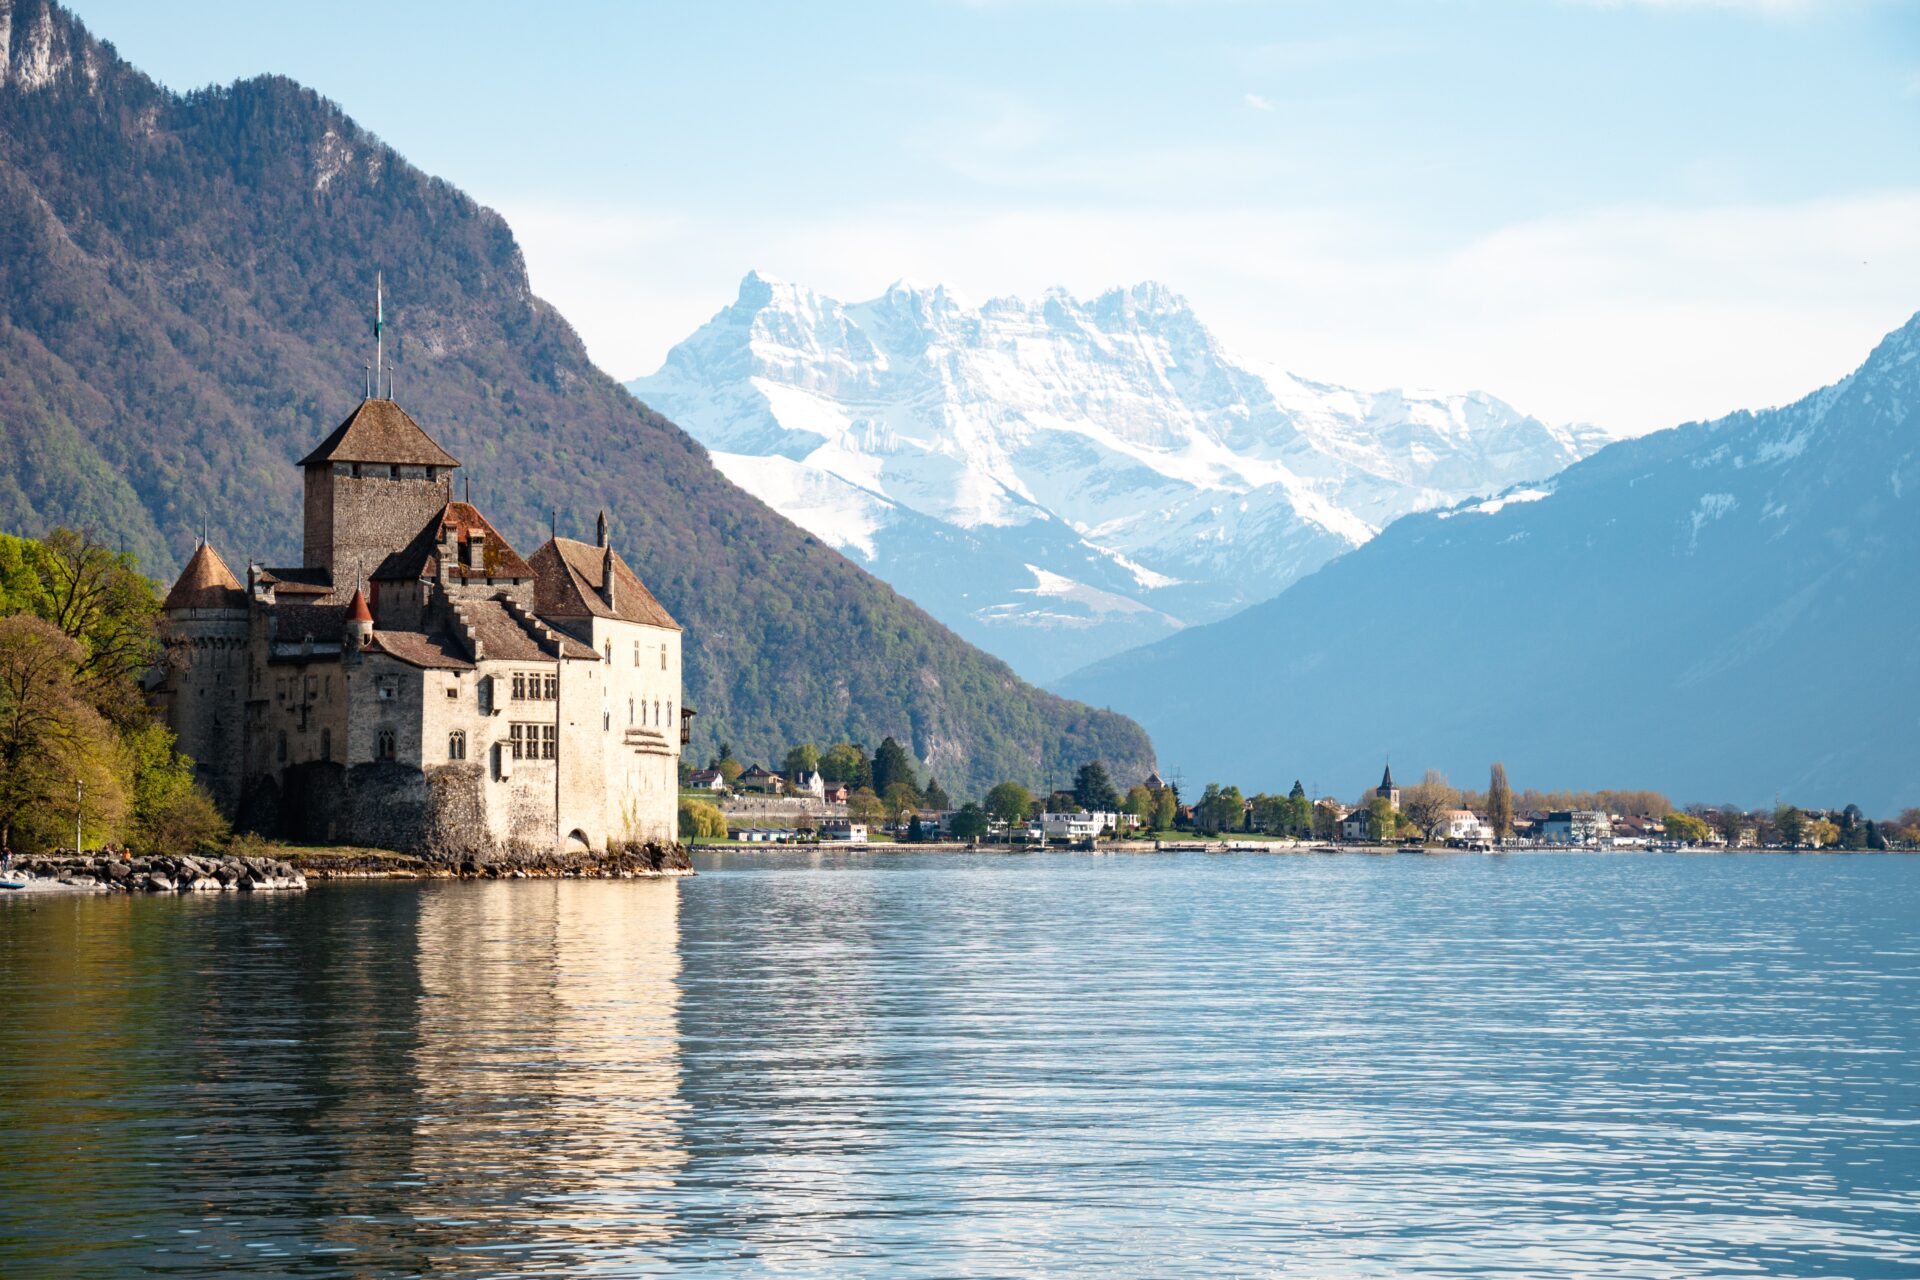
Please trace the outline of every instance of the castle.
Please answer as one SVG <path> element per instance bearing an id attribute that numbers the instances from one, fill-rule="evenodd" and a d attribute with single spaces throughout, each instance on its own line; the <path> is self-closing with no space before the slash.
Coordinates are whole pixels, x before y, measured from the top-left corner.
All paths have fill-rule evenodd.
<path id="1" fill-rule="evenodd" d="M 217 803 L 247 827 L 319 842 L 359 844 L 452 857 L 598 850 L 631 841 L 676 840 L 678 763 L 689 713 L 682 700 L 682 630 L 611 546 L 603 512 L 595 545 L 556 536 L 524 560 L 473 505 L 452 499 L 455 461 L 393 400 L 370 396 L 300 464 L 305 474 L 303 563 L 297 569 L 250 566 L 245 587 L 204 538 L 163 603 L 164 654 L 153 689 L 167 721 Z"/>

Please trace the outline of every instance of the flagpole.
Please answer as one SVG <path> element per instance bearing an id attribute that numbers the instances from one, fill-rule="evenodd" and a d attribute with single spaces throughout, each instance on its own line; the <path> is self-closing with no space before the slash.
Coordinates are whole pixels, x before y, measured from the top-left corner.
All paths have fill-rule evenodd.
<path id="1" fill-rule="evenodd" d="M 381 385 L 381 373 L 383 365 L 383 287 L 382 272 L 376 271 L 376 320 L 375 324 L 376 352 L 375 374 L 372 388 L 377 391 Z"/>

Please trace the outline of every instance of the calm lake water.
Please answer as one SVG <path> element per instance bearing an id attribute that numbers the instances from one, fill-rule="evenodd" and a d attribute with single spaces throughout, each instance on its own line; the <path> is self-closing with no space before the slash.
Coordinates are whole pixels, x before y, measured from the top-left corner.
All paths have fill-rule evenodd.
<path id="1" fill-rule="evenodd" d="M 839 1274 L 1920 1276 L 1920 858 L 1740 856 L 1009 856 L 739 854 L 710 856 L 687 882 L 320 885 L 304 896 L 97 897 L 0 902 L 0 1276 Z"/>

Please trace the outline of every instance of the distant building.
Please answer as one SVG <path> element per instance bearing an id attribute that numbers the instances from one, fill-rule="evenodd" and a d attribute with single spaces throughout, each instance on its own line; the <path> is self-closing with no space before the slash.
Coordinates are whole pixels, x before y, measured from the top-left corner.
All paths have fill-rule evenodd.
<path id="1" fill-rule="evenodd" d="M 826 781 L 822 780 L 820 798 L 828 804 L 846 804 L 850 797 L 850 789 L 846 783 Z"/>
<path id="2" fill-rule="evenodd" d="M 864 843 L 868 842 L 868 829 L 865 823 L 857 822 L 844 818 L 824 818 L 819 821 L 817 829 L 821 840 L 825 842 Z"/>
<path id="3" fill-rule="evenodd" d="M 1440 821 L 1438 834 L 1443 841 L 1474 844 L 1491 842 L 1494 835 L 1491 827 L 1478 815 L 1467 809 L 1455 809 L 1447 812 Z"/>
<path id="4" fill-rule="evenodd" d="M 690 775 L 685 790 L 703 790 L 715 792 L 725 792 L 727 786 L 724 773 L 719 768 L 695 769 Z"/>
<path id="5" fill-rule="evenodd" d="M 1046 839 L 1085 840 L 1117 829 L 1120 815 L 1107 811 L 1079 811 L 1075 812 L 1043 812 L 1041 819 L 1042 836 Z"/>
<path id="6" fill-rule="evenodd" d="M 1389 762 L 1384 771 L 1382 781 L 1375 791 L 1376 796 L 1386 799 L 1393 810 L 1399 811 L 1401 800 L 1401 791 L 1394 782 Z"/>
<path id="7" fill-rule="evenodd" d="M 1609 842 L 1611 838 L 1611 821 L 1608 815 L 1599 811 L 1554 811 L 1546 814 L 1539 824 L 1535 837 L 1542 843 L 1576 845 L 1589 845 Z"/>
<path id="8" fill-rule="evenodd" d="M 1363 842 L 1372 839 L 1371 814 L 1367 808 L 1361 808 L 1348 813 L 1340 819 L 1339 831 L 1341 840 L 1351 842 Z"/>
<path id="9" fill-rule="evenodd" d="M 1168 784 L 1155 768 L 1149 772 L 1142 784 L 1150 791 L 1165 790 Z"/>
<path id="10" fill-rule="evenodd" d="M 734 786 L 737 791 L 779 796 L 785 788 L 785 781 L 781 775 L 754 764 L 740 773 L 735 780 Z"/>
<path id="11" fill-rule="evenodd" d="M 788 776 L 788 787 L 793 794 L 810 796 L 816 799 L 824 799 L 825 785 L 823 778 L 816 770 L 808 771 L 804 770 L 796 772 Z"/>

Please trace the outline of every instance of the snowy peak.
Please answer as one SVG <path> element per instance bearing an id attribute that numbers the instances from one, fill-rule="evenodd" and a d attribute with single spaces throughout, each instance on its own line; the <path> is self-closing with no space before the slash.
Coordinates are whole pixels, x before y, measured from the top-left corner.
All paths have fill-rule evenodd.
<path id="1" fill-rule="evenodd" d="M 1083 298 L 1058 288 L 1029 300 L 1004 295 L 974 306 L 945 287 L 900 280 L 873 299 L 850 304 L 752 272 L 732 303 L 673 350 L 660 370 L 629 388 L 706 443 L 730 478 L 903 588 L 934 543 L 966 549 L 969 566 L 909 591 L 943 620 L 1041 679 L 1165 630 L 1217 618 L 1276 592 L 1407 512 L 1445 505 L 1551 475 L 1599 446 L 1592 429 L 1550 427 L 1483 393 L 1358 392 L 1283 374 L 1265 378 L 1231 357 L 1180 294 L 1153 280 Z"/>

